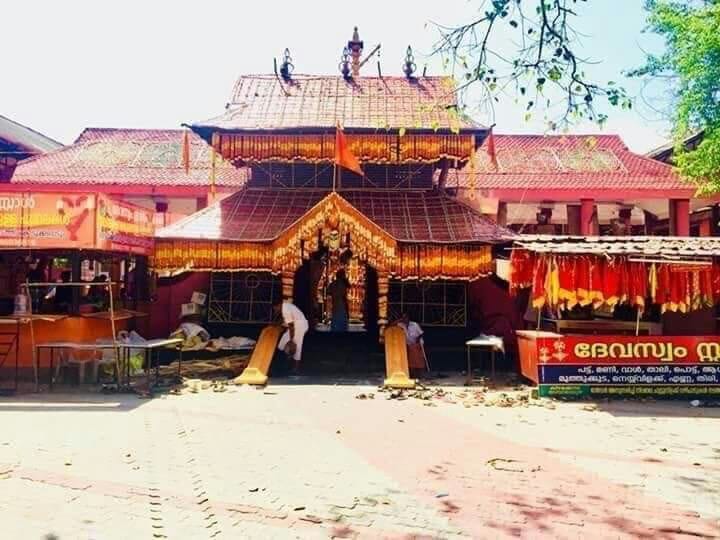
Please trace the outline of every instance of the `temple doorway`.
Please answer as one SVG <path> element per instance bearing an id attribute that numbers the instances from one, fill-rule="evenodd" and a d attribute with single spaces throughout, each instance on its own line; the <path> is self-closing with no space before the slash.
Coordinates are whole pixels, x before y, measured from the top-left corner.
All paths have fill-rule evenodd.
<path id="1" fill-rule="evenodd" d="M 303 373 L 310 374 L 378 372 L 384 370 L 384 356 L 378 341 L 378 274 L 374 268 L 354 255 L 350 249 L 331 251 L 324 247 L 307 257 L 295 273 L 293 291 L 294 302 L 305 314 L 310 324 L 310 331 L 305 340 L 303 355 Z M 344 273 L 348 282 L 347 291 L 347 328 L 341 330 L 333 329 L 333 283 L 338 277 L 339 272 Z"/>

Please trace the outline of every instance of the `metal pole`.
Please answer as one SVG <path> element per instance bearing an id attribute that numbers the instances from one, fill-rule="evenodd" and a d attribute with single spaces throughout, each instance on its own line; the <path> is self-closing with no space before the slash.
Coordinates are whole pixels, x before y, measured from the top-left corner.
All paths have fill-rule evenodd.
<path id="1" fill-rule="evenodd" d="M 110 317 L 112 336 L 112 340 L 115 353 L 115 358 L 116 372 L 118 379 L 118 391 L 120 387 L 120 381 L 121 377 L 120 373 L 120 367 L 119 348 L 116 340 L 117 338 L 116 331 L 112 285 L 112 282 L 108 282 L 107 286 L 109 295 L 109 303 Z M 128 362 L 129 364 L 129 357 Z"/>

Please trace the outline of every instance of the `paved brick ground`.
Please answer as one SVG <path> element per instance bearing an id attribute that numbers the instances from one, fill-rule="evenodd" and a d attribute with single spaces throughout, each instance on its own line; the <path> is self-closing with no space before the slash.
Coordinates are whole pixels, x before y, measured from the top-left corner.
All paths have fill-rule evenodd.
<path id="1" fill-rule="evenodd" d="M 716 409 L 692 409 L 685 403 L 664 404 L 620 402 L 589 411 L 578 404 L 559 404 L 555 407 L 495 408 L 442 402 L 431 408 L 420 400 L 355 399 L 356 394 L 374 389 L 339 385 L 278 385 L 265 390 L 235 388 L 223 393 L 205 392 L 143 400 L 132 396 L 36 395 L 0 400 L 0 520 L 3 538 L 200 538 L 539 538 L 720 538 L 720 415 Z"/>

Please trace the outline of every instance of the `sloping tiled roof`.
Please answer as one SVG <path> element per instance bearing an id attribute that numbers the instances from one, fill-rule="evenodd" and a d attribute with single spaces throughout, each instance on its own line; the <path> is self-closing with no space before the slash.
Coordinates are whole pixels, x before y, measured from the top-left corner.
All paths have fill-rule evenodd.
<path id="1" fill-rule="evenodd" d="M 672 163 L 674 158 L 675 141 L 671 141 L 646 153 L 646 157 L 666 163 Z M 704 130 L 700 130 L 685 138 L 683 142 L 685 149 L 691 150 L 697 147 L 701 143 L 704 138 Z"/>
<path id="2" fill-rule="evenodd" d="M 472 165 L 468 164 L 460 171 L 451 171 L 447 183 L 448 187 L 473 187 L 473 173 L 475 177 L 474 185 L 479 189 L 493 190 L 508 189 L 535 190 L 563 189 L 580 191 L 591 188 L 597 190 L 678 190 L 686 193 L 694 191 L 694 186 L 684 182 L 670 166 L 631 152 L 618 135 L 494 135 L 498 168 L 494 167 L 487 153 L 487 142 L 477 150 Z"/>
<path id="3" fill-rule="evenodd" d="M 61 148 L 62 144 L 32 129 L 1 115 L 0 116 L 0 139 L 19 147 L 31 154 L 49 152 Z"/>
<path id="4" fill-rule="evenodd" d="M 294 76 L 290 82 L 285 82 L 274 75 L 249 75 L 240 77 L 236 83 L 225 114 L 191 126 L 197 131 L 216 129 L 234 131 L 292 130 L 297 128 L 334 129 L 339 121 L 346 130 L 407 129 L 450 131 L 459 129 L 475 131 L 484 129 L 458 112 L 454 85 L 451 79 L 443 77 L 423 77 L 415 80 L 402 77 L 363 77 L 347 80 L 340 76 Z"/>
<path id="5" fill-rule="evenodd" d="M 659 236 L 641 237 L 589 237 L 534 235 L 522 235 L 516 238 L 516 245 L 530 251 L 541 253 L 587 254 L 602 255 L 624 255 L 654 257 L 670 260 L 686 257 L 720 257 L 720 238 L 704 237 L 663 237 Z"/>
<path id="6" fill-rule="evenodd" d="M 437 192 L 363 191 L 340 191 L 341 196 L 364 215 L 398 241 L 407 242 L 455 243 L 460 242 L 501 242 L 513 236 L 512 232 L 497 225 L 466 206 Z M 328 192 L 324 190 L 265 190 L 246 188 L 158 232 L 158 237 L 254 242 L 274 240 L 326 196 Z"/>
<path id="7" fill-rule="evenodd" d="M 87 128 L 73 144 L 59 150 L 23 161 L 17 167 L 10 182 L 14 184 L 122 185 L 174 186 L 195 187 L 210 185 L 210 150 L 207 144 L 194 134 L 190 133 L 190 169 L 187 175 L 182 165 L 182 130 L 113 129 L 99 128 Z M 246 169 L 238 169 L 218 158 L 216 162 L 216 186 L 221 187 L 239 187 L 244 185 L 248 175 Z"/>

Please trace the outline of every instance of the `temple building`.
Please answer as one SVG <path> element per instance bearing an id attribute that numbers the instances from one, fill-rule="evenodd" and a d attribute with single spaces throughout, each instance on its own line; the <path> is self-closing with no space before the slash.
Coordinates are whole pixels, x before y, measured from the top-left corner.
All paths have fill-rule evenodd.
<path id="1" fill-rule="evenodd" d="M 276 74 L 240 76 L 223 115 L 188 126 L 224 160 L 250 172 L 246 185 L 234 194 L 158 232 L 153 267 L 166 275 L 210 273 L 208 320 L 212 323 L 265 323 L 271 319 L 271 305 L 278 295 L 292 299 L 320 333 L 329 326 L 329 300 L 327 288 L 340 265 L 347 268 L 350 282 L 350 330 L 381 338 L 387 323 L 405 313 L 423 326 L 465 330 L 472 326 L 468 284 L 494 270 L 493 246 L 511 241 L 512 233 L 436 186 L 437 178 L 446 178 L 452 169 L 465 165 L 490 132 L 459 112 L 453 82 L 448 78 L 416 75 L 409 50 L 404 76 L 366 76 L 360 73 L 362 43 L 355 33 L 342 56 L 339 75 L 295 75 L 288 51 Z M 361 169 L 354 171 L 336 162 L 340 144 L 360 161 Z"/>
<path id="2" fill-rule="evenodd" d="M 703 230 L 691 226 L 691 214 L 699 208 L 706 207 L 713 201 L 695 197 L 695 187 L 681 179 L 671 165 L 631 152 L 618 135 L 498 135 L 494 136 L 494 156 L 489 155 L 486 145 L 476 153 L 474 159 L 458 171 L 452 171 L 445 183 L 446 188 L 485 214 L 518 232 L 535 234 L 598 235 L 660 235 L 681 236 L 700 235 Z"/>
<path id="3" fill-rule="evenodd" d="M 19 163 L 9 182 L 2 188 L 16 191 L 49 192 L 81 192 L 92 190 L 158 212 L 159 225 L 165 225 L 207 206 L 209 194 L 214 190 L 217 197 L 225 196 L 243 186 L 247 178 L 247 171 L 218 160 L 213 166 L 210 148 L 198 137 L 189 133 L 187 144 L 183 145 L 184 131 L 177 129 L 138 129 L 86 128 L 70 146 L 54 148 L 51 152 L 35 156 Z M 183 147 L 187 152 L 187 172 L 183 162 Z"/>

